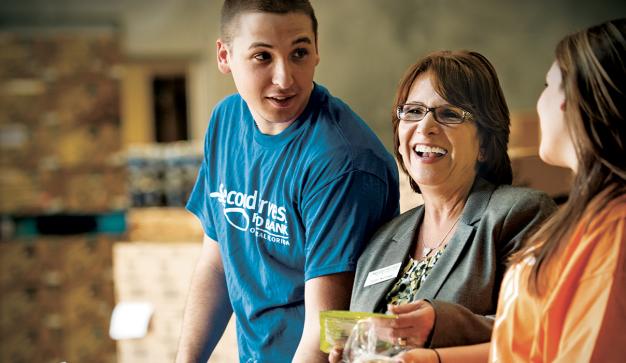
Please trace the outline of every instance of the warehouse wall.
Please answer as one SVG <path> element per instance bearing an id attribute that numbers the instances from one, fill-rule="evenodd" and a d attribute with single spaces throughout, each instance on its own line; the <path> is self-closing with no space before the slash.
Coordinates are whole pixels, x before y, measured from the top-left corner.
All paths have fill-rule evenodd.
<path id="1" fill-rule="evenodd" d="M 626 17 L 626 3 L 621 1 L 558 0 L 554 1 L 508 1 L 488 0 L 474 1 L 452 0 L 386 1 L 362 1 L 358 0 L 328 1 L 316 1 L 321 25 L 320 39 L 322 60 L 318 73 L 318 80 L 327 84 L 366 118 L 390 146 L 391 134 L 387 123 L 390 103 L 398 80 L 410 63 L 428 52 L 441 49 L 470 49 L 479 51 L 492 61 L 499 74 L 505 95 L 512 111 L 534 110 L 536 101 L 544 83 L 544 76 L 552 60 L 554 46 L 560 37 L 574 30 L 621 15 Z"/>
<path id="2" fill-rule="evenodd" d="M 554 45 L 559 38 L 568 32 L 618 16 L 626 16 L 626 2 L 615 0 L 588 1 L 584 0 L 527 1 L 401 0 L 388 1 L 372 0 L 313 0 L 319 20 L 321 62 L 317 72 L 317 80 L 327 86 L 334 94 L 343 98 L 369 123 L 390 148 L 391 142 L 388 121 L 389 107 L 397 81 L 410 63 L 420 56 L 433 50 L 462 48 L 478 50 L 492 60 L 500 75 L 504 91 L 513 111 L 532 111 L 543 83 L 543 77 L 552 59 Z M 114 22 L 122 31 L 122 49 L 127 57 L 149 59 L 184 55 L 193 60 L 191 64 L 197 77 L 194 88 L 200 98 L 192 101 L 192 136 L 201 139 L 212 104 L 234 90 L 229 78 L 218 73 L 215 66 L 214 41 L 217 35 L 220 1 L 180 0 L 91 1 L 65 0 L 50 2 L 39 0 L 4 1 L 0 5 L 0 26 L 29 23 L 72 22 Z"/>

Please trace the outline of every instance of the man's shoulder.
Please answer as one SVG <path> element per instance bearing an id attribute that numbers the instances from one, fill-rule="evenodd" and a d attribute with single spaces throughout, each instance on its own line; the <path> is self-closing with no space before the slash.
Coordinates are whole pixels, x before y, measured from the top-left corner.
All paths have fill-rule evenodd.
<path id="1" fill-rule="evenodd" d="M 232 94 L 228 95 L 223 98 L 216 104 L 214 108 L 214 112 L 221 113 L 240 110 L 242 106 L 243 99 L 237 92 Z"/>
<path id="2" fill-rule="evenodd" d="M 242 97 L 238 93 L 234 93 L 222 98 L 214 107 L 209 122 L 208 129 L 210 133 L 235 132 L 234 126 L 243 124 L 242 123 L 236 122 L 230 122 L 234 119 L 239 119 L 245 115 L 245 103 Z"/>
<path id="3" fill-rule="evenodd" d="M 320 86 L 321 89 L 320 94 L 321 99 L 318 105 L 319 109 L 318 118 L 336 127 L 351 128 L 360 128 L 364 126 L 369 129 L 366 123 L 361 116 L 356 113 L 348 104 L 341 99 L 333 95 L 326 89 Z"/>
<path id="4" fill-rule="evenodd" d="M 321 155 L 325 157 L 331 156 L 335 158 L 348 158 L 354 161 L 361 159 L 369 160 L 376 159 L 392 165 L 393 159 L 380 140 L 363 119 L 344 102 L 340 99 L 330 94 L 327 89 L 320 85 L 316 85 L 320 97 L 319 109 L 316 113 L 316 119 L 312 121 L 313 125 L 311 132 L 315 135 L 313 148 Z"/>

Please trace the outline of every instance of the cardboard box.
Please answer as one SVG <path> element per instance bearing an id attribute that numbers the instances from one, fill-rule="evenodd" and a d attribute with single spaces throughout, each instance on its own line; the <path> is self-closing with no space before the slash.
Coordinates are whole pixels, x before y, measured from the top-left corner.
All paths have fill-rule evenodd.
<path id="1" fill-rule="evenodd" d="M 0 162 L 3 172 L 0 178 L 0 212 L 6 214 L 41 214 L 63 212 L 83 212 L 98 213 L 119 210 L 128 206 L 125 174 L 117 173 L 117 177 L 111 177 L 122 165 L 116 164 L 121 148 L 119 82 L 114 71 L 120 59 L 117 37 L 114 33 L 92 34 L 61 32 L 44 32 L 40 34 L 15 34 L 4 32 L 0 37 L 0 43 L 5 55 L 0 60 L 0 74 L 3 80 L 0 92 Z"/>
<path id="2" fill-rule="evenodd" d="M 113 236 L 72 236 L 68 237 L 46 237 L 22 241 L 8 241 L 0 244 L 0 266 L 2 274 L 0 290 L 0 362 L 54 362 L 65 361 L 88 362 L 115 362 L 115 344 L 108 336 L 108 325 L 114 302 L 113 283 L 111 276 Z"/>
<path id="3" fill-rule="evenodd" d="M 204 235 L 204 232 L 199 221 L 194 215 L 182 208 L 166 207 L 168 208 L 153 207 L 155 208 L 135 208 L 129 209 L 127 214 L 128 236 L 131 241 L 175 242 L 182 241 L 196 242 L 201 243 Z"/>
<path id="4" fill-rule="evenodd" d="M 568 195 L 570 189 L 572 172 L 568 169 L 549 165 L 545 163 L 536 155 L 524 157 L 520 157 L 512 159 L 513 176 L 513 185 L 528 187 L 544 191 L 549 195 L 553 197 Z"/>
<path id="5" fill-rule="evenodd" d="M 187 294 L 193 271 L 201 249 L 201 242 L 119 242 L 115 244 L 113 252 L 116 301 L 150 302 L 154 307 L 154 312 L 147 336 L 140 339 L 117 341 L 118 363 L 140 363 L 145 362 L 156 363 L 173 361 L 176 353 Z M 231 322 L 209 362 L 214 363 L 234 362 L 238 360 L 236 338 L 233 321 Z"/>

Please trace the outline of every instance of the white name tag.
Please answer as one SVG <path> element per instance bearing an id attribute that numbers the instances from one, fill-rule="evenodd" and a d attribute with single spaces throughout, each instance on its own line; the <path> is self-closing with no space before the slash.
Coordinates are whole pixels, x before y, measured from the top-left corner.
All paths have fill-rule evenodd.
<path id="1" fill-rule="evenodd" d="M 401 262 L 396 264 L 392 265 L 373 271 L 369 272 L 365 282 L 363 287 L 365 287 L 384 281 L 391 279 L 396 277 L 401 267 L 402 263 Z"/>

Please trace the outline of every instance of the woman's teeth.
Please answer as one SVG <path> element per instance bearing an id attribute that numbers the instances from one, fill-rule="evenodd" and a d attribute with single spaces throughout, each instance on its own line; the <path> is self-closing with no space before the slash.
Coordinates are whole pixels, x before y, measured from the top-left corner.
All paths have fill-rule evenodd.
<path id="1" fill-rule="evenodd" d="M 414 147 L 414 151 L 421 157 L 439 157 L 443 156 L 447 154 L 447 150 L 444 149 L 439 147 L 434 147 L 423 145 L 417 145 Z"/>

